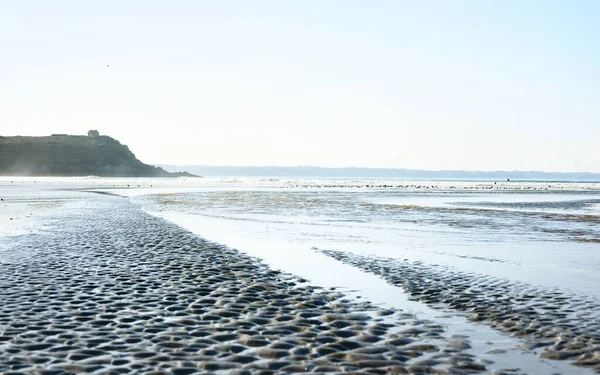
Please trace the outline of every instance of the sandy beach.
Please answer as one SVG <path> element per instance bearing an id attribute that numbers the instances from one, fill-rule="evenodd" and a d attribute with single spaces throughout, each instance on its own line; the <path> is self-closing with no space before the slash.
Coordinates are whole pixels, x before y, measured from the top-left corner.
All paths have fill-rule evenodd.
<path id="1" fill-rule="evenodd" d="M 85 187 L 49 185 L 44 188 L 29 186 L 3 188 L 3 221 L 13 225 L 0 239 L 0 374 L 134 373 L 226 373 L 249 374 L 298 373 L 407 373 L 464 374 L 591 373 L 600 371 L 597 305 L 594 300 L 581 299 L 577 305 L 560 293 L 534 294 L 540 291 L 492 278 L 480 279 L 423 264 L 316 249 L 323 256 L 366 275 L 374 275 L 388 283 L 389 290 L 376 283 L 385 294 L 407 294 L 414 303 L 454 312 L 450 323 L 439 316 L 415 313 L 400 307 L 372 302 L 366 288 L 363 299 L 355 293 L 281 270 L 250 255 L 202 237 L 154 215 L 150 215 L 128 198 Z M 476 343 L 478 331 L 489 344 Z M 503 334 L 486 333 L 487 325 Z"/>
<path id="2" fill-rule="evenodd" d="M 533 351 L 540 350 L 540 357 L 561 360 L 568 360 L 577 366 L 588 367 L 600 372 L 600 325 L 598 314 L 600 306 L 597 301 L 584 296 L 578 298 L 553 290 L 542 290 L 496 278 L 458 273 L 439 267 L 426 266 L 418 262 L 404 262 L 387 258 L 362 257 L 357 255 L 325 250 L 323 253 L 336 259 L 382 277 L 391 284 L 402 288 L 416 300 L 438 308 L 451 308 L 455 310 L 467 312 L 470 320 L 489 324 L 496 329 L 522 339 L 526 349 Z"/>
<path id="3" fill-rule="evenodd" d="M 369 305 L 345 301 L 340 293 L 308 285 L 304 280 L 267 268 L 258 261 L 236 251 L 213 245 L 165 221 L 146 215 L 123 198 L 92 194 L 52 219 L 54 227 L 42 234 L 13 236 L 3 240 L 0 282 L 3 303 L 0 308 L 0 372 L 8 374 L 36 371 L 42 374 L 78 372 L 92 373 L 157 372 L 187 373 L 222 371 L 229 373 L 322 372 L 419 373 L 425 369 L 481 371 L 486 365 L 461 352 L 466 345 L 460 338 L 443 338 L 441 326 L 392 310 L 380 310 Z"/>

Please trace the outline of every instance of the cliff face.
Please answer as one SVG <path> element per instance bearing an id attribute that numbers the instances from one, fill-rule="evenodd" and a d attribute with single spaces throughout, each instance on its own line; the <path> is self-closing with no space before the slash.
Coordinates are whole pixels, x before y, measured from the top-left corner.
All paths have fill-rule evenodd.
<path id="1" fill-rule="evenodd" d="M 128 147 L 108 136 L 86 136 L 55 135 L 44 137 L 0 137 L 0 175 L 23 176 L 90 176 L 113 177 L 168 177 L 193 176 L 187 173 L 170 173 L 161 168 L 145 164 L 138 160 Z"/>

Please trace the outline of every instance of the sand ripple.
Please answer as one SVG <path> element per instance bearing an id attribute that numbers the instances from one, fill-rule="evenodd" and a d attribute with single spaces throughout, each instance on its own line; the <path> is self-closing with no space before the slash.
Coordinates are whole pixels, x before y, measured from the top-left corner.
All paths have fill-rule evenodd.
<path id="1" fill-rule="evenodd" d="M 467 373 L 484 371 L 486 364 L 463 352 L 468 345 L 456 345 L 456 338 L 444 338 L 438 325 L 392 310 L 380 310 L 367 304 L 345 301 L 340 293 L 307 285 L 304 280 L 276 271 L 237 251 L 215 245 L 160 219 L 147 215 L 123 198 L 91 195 L 77 210 L 70 209 L 48 223 L 53 230 L 38 234 L 5 239 L 6 252 L 17 251 L 28 256 L 0 258 L 0 374 L 31 372 L 42 374 L 85 373 L 162 373 L 181 374 L 204 373 L 347 372 L 384 373 Z"/>
<path id="2" fill-rule="evenodd" d="M 544 290 L 531 286 L 483 275 L 461 273 L 450 268 L 403 260 L 380 257 L 366 256 L 327 250 L 317 250 L 323 253 L 345 263 L 382 277 L 391 284 L 401 287 L 414 299 L 439 308 L 450 308 L 455 310 L 468 312 L 469 319 L 489 324 L 499 330 L 523 339 L 525 347 L 533 351 L 542 349 L 540 356 L 544 358 L 563 360 L 567 359 L 577 366 L 588 367 L 600 373 L 600 301 L 584 296 L 570 295 L 552 290 Z"/>

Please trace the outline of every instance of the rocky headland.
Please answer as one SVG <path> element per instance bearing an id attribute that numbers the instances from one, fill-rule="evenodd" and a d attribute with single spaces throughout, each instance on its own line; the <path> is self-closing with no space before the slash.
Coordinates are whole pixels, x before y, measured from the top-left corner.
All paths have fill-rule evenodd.
<path id="1" fill-rule="evenodd" d="M 193 177 L 194 175 L 184 172 L 171 173 L 161 168 L 142 163 L 130 150 L 127 146 L 108 136 L 102 136 L 96 131 L 92 130 L 85 136 L 58 134 L 42 137 L 17 136 L 13 137 L 6 137 L 0 136 L 0 175 L 11 176 L 89 176 L 112 177 Z"/>

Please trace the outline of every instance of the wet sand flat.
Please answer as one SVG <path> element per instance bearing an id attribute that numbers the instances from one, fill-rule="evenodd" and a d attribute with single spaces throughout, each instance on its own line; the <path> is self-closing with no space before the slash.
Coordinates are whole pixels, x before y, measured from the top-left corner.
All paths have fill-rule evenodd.
<path id="1" fill-rule="evenodd" d="M 382 310 L 367 304 L 343 299 L 343 294 L 309 285 L 305 280 L 269 268 L 257 260 L 234 250 L 208 242 L 174 225 L 145 213 L 125 199 L 106 195 L 77 192 L 79 199 L 45 222 L 46 230 L 35 234 L 1 238 L 0 271 L 0 373 L 10 374 L 26 372 L 44 374 L 80 373 L 293 373 L 316 372 L 411 373 L 474 373 L 486 371 L 487 363 L 464 352 L 470 345 L 460 337 L 447 337 L 442 326 L 395 310 Z M 517 373 L 508 369 L 504 373 Z"/>
<path id="2" fill-rule="evenodd" d="M 413 300 L 425 303 L 435 308 L 455 310 L 466 312 L 470 320 L 490 325 L 496 329 L 521 339 L 525 348 L 530 351 L 539 353 L 540 357 L 558 360 L 567 360 L 572 364 L 600 372 L 600 301 L 592 297 L 581 295 L 574 295 L 480 274 L 460 272 L 451 268 L 404 260 L 373 256 L 367 256 L 337 251 L 314 249 L 317 251 L 340 261 L 381 277 L 391 284 L 402 288 Z"/>

